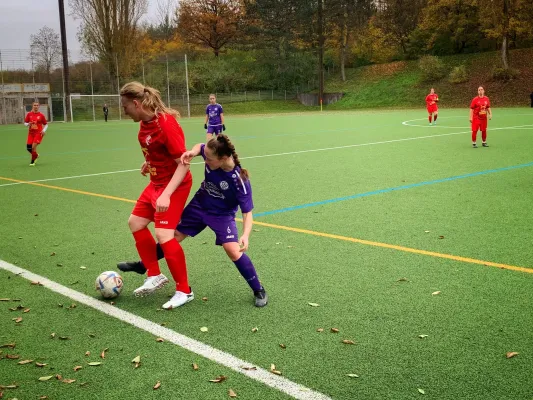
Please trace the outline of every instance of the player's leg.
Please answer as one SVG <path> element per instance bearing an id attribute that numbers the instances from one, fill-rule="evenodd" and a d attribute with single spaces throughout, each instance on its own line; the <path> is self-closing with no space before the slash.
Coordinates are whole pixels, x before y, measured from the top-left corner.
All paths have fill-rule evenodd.
<path id="1" fill-rule="evenodd" d="M 485 147 L 489 147 L 487 143 L 487 120 L 483 120 L 480 124 L 480 128 L 482 135 L 482 146 Z"/>
<path id="2" fill-rule="evenodd" d="M 266 306 L 268 302 L 268 296 L 265 290 L 261 284 L 254 266 L 251 260 L 246 253 L 242 252 L 238 243 L 238 231 L 234 217 L 212 217 L 208 219 L 208 226 L 216 233 L 216 245 L 222 245 L 226 253 L 235 265 L 241 275 L 249 285 L 254 294 L 255 306 L 260 307 Z"/>
<path id="3" fill-rule="evenodd" d="M 473 148 L 476 148 L 477 146 L 477 132 L 479 128 L 479 121 L 476 119 L 474 119 L 471 126 L 472 126 L 472 144 Z"/>
<path id="4" fill-rule="evenodd" d="M 215 128 L 213 126 L 209 125 L 208 126 L 206 134 L 206 143 L 213 139 L 215 135 L 214 136 Z"/>
<path id="5" fill-rule="evenodd" d="M 433 114 L 433 124 L 435 125 L 437 124 L 436 120 L 437 122 L 438 115 L 438 111 L 435 111 Z"/>
<path id="6" fill-rule="evenodd" d="M 431 126 L 432 122 L 432 113 L 430 108 L 428 108 L 428 117 L 429 123 Z"/>

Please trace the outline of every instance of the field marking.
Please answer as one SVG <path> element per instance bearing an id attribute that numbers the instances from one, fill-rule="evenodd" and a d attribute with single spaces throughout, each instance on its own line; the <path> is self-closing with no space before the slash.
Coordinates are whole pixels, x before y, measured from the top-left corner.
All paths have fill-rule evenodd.
<path id="1" fill-rule="evenodd" d="M 410 124 L 410 122 L 417 121 L 428 121 L 427 117 L 425 118 L 420 118 L 403 121 L 401 125 L 412 127 L 419 127 L 426 128 L 430 127 L 433 128 L 456 129 L 469 129 L 470 127 L 469 125 L 465 126 L 459 126 L 461 127 L 454 126 L 428 125 L 428 123 L 424 124 Z M 533 124 L 529 124 L 527 125 L 523 125 L 511 127 L 491 128 L 489 130 L 514 129 L 533 129 Z M 461 116 L 446 116 L 444 117 L 439 117 L 439 120 L 446 119 L 456 119 L 460 118 L 469 121 L 469 117 Z M 533 114 L 513 114 L 509 115 L 504 115 L 504 117 L 509 116 L 517 115 L 528 116 L 533 116 Z"/>
<path id="2" fill-rule="evenodd" d="M 362 239 L 355 238 L 298 228 L 279 225 L 267 223 L 255 220 L 253 224 L 257 225 L 282 230 L 339 240 L 362 244 L 371 246 L 391 249 L 410 253 L 454 260 L 463 262 L 495 267 L 510 270 L 529 273 L 533 273 L 533 269 L 481 260 L 447 254 L 406 247 L 402 246 L 379 242 L 370 241 Z M 55 186 L 29 182 L 25 181 L 19 181 L 32 185 L 74 193 L 114 200 L 131 203 L 136 203 L 136 201 L 128 199 L 89 192 L 81 191 Z M 242 222 L 242 219 L 236 217 L 236 220 Z M 13 179 L 0 177 L 2 179 L 12 180 Z"/>
<path id="3" fill-rule="evenodd" d="M 292 211 L 307 208 L 344 201 L 380 194 L 419 187 L 429 185 L 446 182 L 494 173 L 529 167 L 533 166 L 533 162 L 523 164 L 499 168 L 481 171 L 432 180 L 405 185 L 371 191 L 335 198 L 297 205 L 269 211 L 261 212 L 254 214 L 255 217 L 270 215 Z"/>
<path id="4" fill-rule="evenodd" d="M 246 376 L 265 385 L 278 390 L 296 399 L 307 400 L 327 400 L 331 398 L 323 394 L 312 390 L 283 377 L 274 374 L 260 367 L 196 340 L 127 311 L 123 310 L 99 300 L 24 269 L 0 260 L 0 268 L 10 272 L 30 281 L 38 282 L 48 289 L 110 316 L 163 339 L 180 347 Z M 244 370 L 242 366 L 255 367 L 257 370 Z"/>

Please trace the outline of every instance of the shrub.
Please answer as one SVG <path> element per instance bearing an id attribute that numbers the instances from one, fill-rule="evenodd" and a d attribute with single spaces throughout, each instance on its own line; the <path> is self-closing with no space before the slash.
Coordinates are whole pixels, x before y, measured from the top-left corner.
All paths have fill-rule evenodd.
<path id="1" fill-rule="evenodd" d="M 454 67 L 450 73 L 448 78 L 450 82 L 456 84 L 463 83 L 468 81 L 468 77 L 467 70 L 465 65 L 460 65 L 455 67 Z"/>
<path id="2" fill-rule="evenodd" d="M 438 80 L 442 78 L 446 75 L 446 69 L 444 64 L 438 57 L 434 56 L 427 55 L 420 58 L 418 65 L 422 73 L 422 79 L 425 81 L 433 81 Z"/>
<path id="3" fill-rule="evenodd" d="M 519 74 L 519 71 L 514 69 L 508 68 L 506 69 L 501 67 L 497 67 L 493 69 L 492 74 L 492 78 L 495 80 L 504 81 L 506 82 L 517 78 Z"/>

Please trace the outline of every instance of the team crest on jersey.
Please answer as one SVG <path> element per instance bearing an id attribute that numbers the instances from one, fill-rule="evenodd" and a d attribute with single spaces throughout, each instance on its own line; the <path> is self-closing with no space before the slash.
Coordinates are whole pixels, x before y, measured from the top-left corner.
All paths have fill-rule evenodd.
<path id="1" fill-rule="evenodd" d="M 232 178 L 236 178 L 236 174 L 232 174 Z"/>
<path id="2" fill-rule="evenodd" d="M 146 145 L 149 146 L 151 142 L 151 135 L 148 135 L 145 140 Z"/>
<path id="3" fill-rule="evenodd" d="M 227 190 L 229 187 L 228 183 L 225 181 L 221 181 L 220 184 L 221 189 L 223 190 Z"/>

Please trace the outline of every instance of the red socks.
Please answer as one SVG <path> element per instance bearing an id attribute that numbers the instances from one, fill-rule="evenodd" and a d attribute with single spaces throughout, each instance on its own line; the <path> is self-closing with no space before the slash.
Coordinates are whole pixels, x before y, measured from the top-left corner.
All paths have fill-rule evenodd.
<path id="1" fill-rule="evenodd" d="M 487 131 L 482 131 L 482 141 L 485 142 L 486 142 L 487 136 Z"/>
<path id="2" fill-rule="evenodd" d="M 431 122 L 432 124 L 432 118 L 431 114 L 428 118 L 430 124 Z"/>
<path id="3" fill-rule="evenodd" d="M 176 283 L 176 290 L 187 294 L 190 293 L 190 289 L 188 281 L 186 262 L 183 250 L 179 242 L 172 238 L 171 240 L 161 244 L 161 247 L 164 253 L 164 256 L 170 271 Z"/>
<path id="4" fill-rule="evenodd" d="M 159 275 L 161 273 L 159 267 L 157 256 L 156 247 L 156 243 L 148 227 L 140 230 L 133 233 L 134 238 L 136 243 L 136 247 L 142 262 L 147 270 L 148 277 L 155 276 Z"/>
<path id="5" fill-rule="evenodd" d="M 472 142 L 475 143 L 477 138 L 477 131 L 472 131 Z"/>

